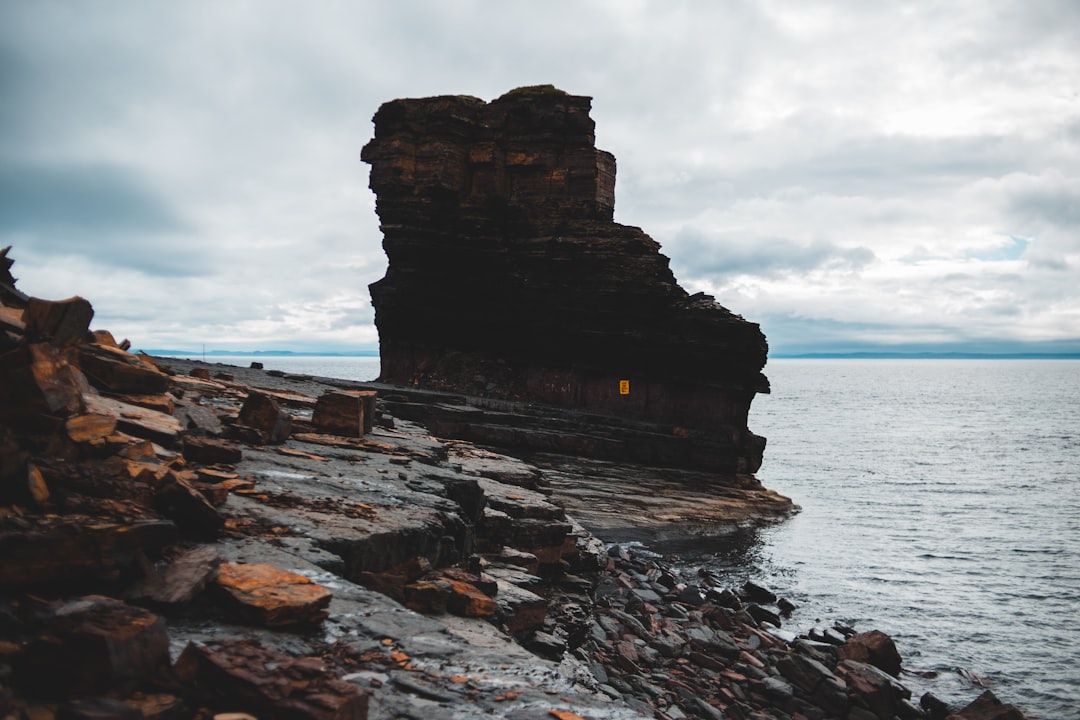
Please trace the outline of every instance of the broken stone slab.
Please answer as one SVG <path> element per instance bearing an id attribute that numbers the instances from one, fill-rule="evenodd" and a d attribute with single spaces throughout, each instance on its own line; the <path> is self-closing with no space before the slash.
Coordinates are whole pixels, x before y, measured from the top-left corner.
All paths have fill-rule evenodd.
<path id="1" fill-rule="evenodd" d="M 183 439 L 183 455 L 186 460 L 209 465 L 214 464 L 224 464 L 235 465 L 243 460 L 243 454 L 240 446 L 233 442 L 217 438 L 189 435 L 185 435 Z"/>
<path id="2" fill-rule="evenodd" d="M 499 607 L 498 618 L 510 634 L 515 635 L 519 633 L 537 630 L 543 626 L 547 612 L 547 602 L 543 597 L 504 580 L 497 580 L 498 586 L 498 592 L 495 599 Z"/>
<path id="3" fill-rule="evenodd" d="M 83 398 L 86 408 L 90 412 L 103 415 L 112 415 L 116 417 L 118 429 L 136 437 L 153 441 L 167 447 L 175 447 L 179 442 L 180 435 L 183 429 L 180 424 L 173 416 L 154 410 L 130 404 L 121 400 L 85 392 Z"/>
<path id="4" fill-rule="evenodd" d="M 224 518 L 210 502 L 192 483 L 186 475 L 168 469 L 157 482 L 155 488 L 154 505 L 157 510 L 174 521 L 183 532 L 196 537 L 207 538 L 215 537 L 224 528 Z"/>
<path id="5" fill-rule="evenodd" d="M 127 591 L 126 595 L 128 599 L 134 602 L 163 606 L 176 606 L 188 604 L 205 589 L 216 575 L 222 560 L 216 547 L 209 545 L 189 549 L 170 561 L 161 571 L 153 570 L 141 581 Z"/>
<path id="6" fill-rule="evenodd" d="M 367 720 L 369 694 L 351 683 L 335 678 L 318 657 L 292 657 L 264 648 L 255 641 L 246 639 L 212 640 L 204 644 L 189 643 L 178 659 L 176 669 L 181 680 L 193 688 L 200 700 L 215 710 L 229 712 L 244 711 L 259 717 L 299 720 Z"/>
<path id="7" fill-rule="evenodd" d="M 45 415 L 64 417 L 83 412 L 85 408 L 83 394 L 89 388 L 85 377 L 79 369 L 71 350 L 60 350 L 47 343 L 36 343 L 22 345 L 0 355 L 0 419 L 16 420 L 35 415 Z"/>
<path id="8" fill-rule="evenodd" d="M 65 430 L 68 438 L 77 443 L 100 443 L 115 432 L 117 426 L 118 418 L 111 414 L 86 413 L 69 417 L 65 423 Z"/>
<path id="9" fill-rule="evenodd" d="M 90 302 L 78 295 L 65 300 L 52 301 L 31 297 L 26 305 L 22 319 L 26 327 L 26 334 L 31 342 L 46 341 L 58 347 L 74 342 L 81 341 L 87 334 L 94 312 Z"/>
<path id="10" fill-rule="evenodd" d="M 373 428 L 376 395 L 375 391 L 353 390 L 355 391 L 332 391 L 325 393 L 317 399 L 312 417 L 312 425 L 321 432 L 350 437 L 360 437 L 371 432 Z"/>
<path id="11" fill-rule="evenodd" d="M 186 400 L 177 404 L 172 414 L 186 430 L 202 435 L 216 436 L 222 434 L 223 426 L 216 412 L 210 408 Z"/>
<path id="12" fill-rule="evenodd" d="M 162 372 L 152 363 L 140 356 L 106 345 L 89 343 L 79 346 L 80 366 L 92 384 L 99 389 L 118 394 L 160 394 L 165 392 L 170 384 L 169 376 Z"/>
<path id="13" fill-rule="evenodd" d="M 17 683 L 27 694 L 52 697 L 130 689 L 162 675 L 170 667 L 169 642 L 165 621 L 153 613 L 105 596 L 91 595 L 47 605 L 32 621 L 38 635 L 17 658 L 16 671 Z"/>
<path id="14" fill-rule="evenodd" d="M 4 560 L 0 565 L 0 588 L 23 589 L 59 583 L 115 581 L 123 574 L 134 571 L 137 556 L 158 557 L 162 548 L 178 541 L 177 528 L 171 521 L 147 520 L 128 523 L 109 522 L 81 515 L 43 517 L 31 527 L 0 531 L 0 555 Z"/>
<path id="15" fill-rule="evenodd" d="M 242 564 L 238 563 L 225 563 L 220 566 L 215 583 L 221 589 L 233 608 L 245 619 L 255 624 L 271 627 L 318 623 L 327 617 L 327 608 L 334 593 L 302 575 L 263 563 Z"/>
<path id="16" fill-rule="evenodd" d="M 499 611 L 499 605 L 486 593 L 471 582 L 456 578 L 452 575 L 412 583 L 404 587 L 405 603 L 407 607 L 423 614 L 441 613 L 447 611 L 455 615 L 466 617 L 491 617 Z"/>
<path id="17" fill-rule="evenodd" d="M 289 437 L 292 426 L 292 418 L 288 413 L 281 409 L 274 398 L 264 393 L 252 390 L 248 395 L 239 412 L 238 420 L 240 424 L 253 428 L 263 435 L 262 442 L 279 443 L 283 442 Z"/>

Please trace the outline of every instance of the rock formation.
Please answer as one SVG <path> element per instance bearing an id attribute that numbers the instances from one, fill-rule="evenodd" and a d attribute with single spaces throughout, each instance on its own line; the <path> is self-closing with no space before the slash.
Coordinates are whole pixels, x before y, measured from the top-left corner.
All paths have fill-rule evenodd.
<path id="1" fill-rule="evenodd" d="M 678 285 L 658 244 L 640 229 L 613 222 L 615 158 L 595 146 L 590 97 L 570 95 L 549 85 L 516 89 L 487 104 L 473 97 L 453 96 L 397 100 L 384 104 L 374 116 L 375 136 L 361 155 L 371 166 L 370 185 L 375 192 L 389 265 L 385 277 L 370 286 L 379 332 L 383 382 L 541 402 L 654 423 L 675 436 L 708 438 L 716 453 L 711 469 L 753 473 L 760 465 L 765 440 L 747 430 L 747 416 L 754 394 L 769 391 L 763 373 L 768 346 L 759 328 L 702 294 L 690 295 Z"/>

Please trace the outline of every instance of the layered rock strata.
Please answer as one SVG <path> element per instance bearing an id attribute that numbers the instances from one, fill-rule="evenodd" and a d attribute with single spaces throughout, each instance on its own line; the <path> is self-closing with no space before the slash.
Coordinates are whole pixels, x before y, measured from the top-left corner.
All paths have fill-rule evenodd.
<path id="1" fill-rule="evenodd" d="M 530 400 L 645 421 L 688 446 L 704 439 L 711 443 L 708 462 L 692 464 L 728 473 L 757 471 L 765 442 L 747 429 L 747 414 L 755 393 L 769 391 L 762 373 L 768 348 L 761 329 L 702 294 L 690 295 L 678 285 L 658 244 L 640 229 L 613 222 L 615 158 L 595 146 L 591 99 L 540 86 L 515 90 L 489 103 L 471 97 L 453 96 L 397 100 L 384 104 L 374 116 L 375 136 L 361 155 L 371 165 L 370 186 L 374 190 L 389 264 L 385 277 L 370 286 L 379 331 L 383 381 L 511 399 Z"/>

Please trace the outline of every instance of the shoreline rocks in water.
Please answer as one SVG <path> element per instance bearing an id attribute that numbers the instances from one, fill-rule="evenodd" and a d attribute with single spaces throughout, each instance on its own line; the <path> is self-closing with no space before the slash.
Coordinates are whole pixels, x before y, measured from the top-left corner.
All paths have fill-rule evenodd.
<path id="1" fill-rule="evenodd" d="M 816 640 L 789 637 L 777 627 L 786 605 L 760 588 L 724 589 L 708 579 L 686 583 L 656 560 L 619 547 L 611 553 L 558 504 L 543 467 L 488 446 L 434 437 L 427 429 L 389 412 L 391 387 L 132 356 L 101 333 L 89 334 L 87 312 L 68 314 L 44 301 L 23 298 L 1 277 L 4 325 L 0 351 L 0 558 L 0 718 L 212 718 L 241 712 L 260 718 L 576 718 L 605 719 L 658 718 L 943 717 L 946 711 L 918 709 L 880 665 L 895 661 L 880 637 L 849 653 L 829 644 L 856 642 L 830 628 Z M 343 391 L 376 391 L 350 396 L 376 406 L 339 435 L 312 422 L 321 396 Z M 1017 717 L 1019 712 L 986 696 L 955 718 Z M 79 359 L 88 355 L 135 369 L 132 385 L 117 385 L 128 369 L 86 375 Z M 449 399 L 417 395 L 414 402 L 445 403 Z"/>

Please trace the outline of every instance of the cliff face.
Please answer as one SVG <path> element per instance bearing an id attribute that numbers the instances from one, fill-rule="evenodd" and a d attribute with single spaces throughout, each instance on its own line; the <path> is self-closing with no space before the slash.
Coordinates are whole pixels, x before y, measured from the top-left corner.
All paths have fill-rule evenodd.
<path id="1" fill-rule="evenodd" d="M 678 435 L 704 432 L 731 447 L 731 470 L 753 473 L 760 465 L 765 440 L 747 431 L 747 413 L 755 393 L 769 391 L 762 373 L 768 347 L 758 325 L 728 311 L 707 295 L 690 295 L 677 284 L 658 243 L 639 229 L 613 222 L 615 158 L 596 148 L 590 98 L 543 86 L 517 89 L 489 103 L 470 97 L 450 96 L 389 101 L 374 115 L 375 135 L 361 155 L 371 165 L 370 186 L 375 192 L 389 266 L 385 277 L 370 286 L 380 338 L 383 381 L 547 403 L 655 423 Z"/>

